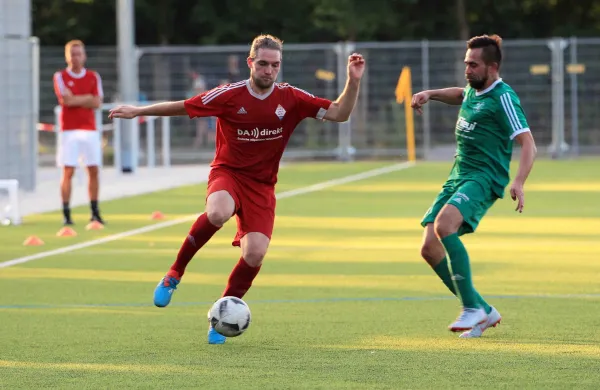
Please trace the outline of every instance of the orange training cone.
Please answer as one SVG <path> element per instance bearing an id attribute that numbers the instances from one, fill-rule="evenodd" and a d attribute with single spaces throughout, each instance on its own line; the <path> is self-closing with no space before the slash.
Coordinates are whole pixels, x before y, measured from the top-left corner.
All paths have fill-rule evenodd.
<path id="1" fill-rule="evenodd" d="M 161 220 L 165 218 L 164 214 L 162 212 L 158 211 L 154 211 L 151 216 L 151 219 L 154 220 Z"/>
<path id="2" fill-rule="evenodd" d="M 68 227 L 63 227 L 58 231 L 56 235 L 60 237 L 73 237 L 77 236 L 77 234 L 72 228 Z"/>
<path id="3" fill-rule="evenodd" d="M 31 236 L 27 238 L 23 243 L 24 246 L 37 246 L 44 245 L 44 243 L 39 237 L 35 236 Z"/>
<path id="4" fill-rule="evenodd" d="M 91 221 L 86 227 L 87 230 L 100 230 L 104 228 L 104 225 L 101 223 L 97 221 Z"/>

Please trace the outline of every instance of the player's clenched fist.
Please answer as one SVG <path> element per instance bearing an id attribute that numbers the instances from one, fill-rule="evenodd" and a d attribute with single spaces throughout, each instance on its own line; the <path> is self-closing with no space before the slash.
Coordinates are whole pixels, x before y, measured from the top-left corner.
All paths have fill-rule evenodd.
<path id="1" fill-rule="evenodd" d="M 353 54 L 349 56 L 348 63 L 348 78 L 355 80 L 360 80 L 363 75 L 365 67 L 365 61 L 362 55 L 357 53 L 353 53 Z"/>
<path id="2" fill-rule="evenodd" d="M 413 95 L 411 105 L 412 108 L 416 109 L 419 114 L 422 114 L 422 106 L 428 102 L 430 97 L 429 93 L 427 91 L 423 91 Z"/>
<path id="3" fill-rule="evenodd" d="M 112 119 L 116 118 L 131 119 L 137 117 L 139 114 L 139 108 L 134 106 L 128 105 L 122 105 L 114 108 L 109 111 L 109 118 Z"/>

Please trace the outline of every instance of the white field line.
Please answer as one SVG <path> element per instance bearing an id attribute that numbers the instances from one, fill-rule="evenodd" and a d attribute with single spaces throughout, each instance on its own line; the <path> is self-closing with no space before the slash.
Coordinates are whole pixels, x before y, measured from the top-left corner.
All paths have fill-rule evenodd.
<path id="1" fill-rule="evenodd" d="M 62 254 L 118 240 L 124 238 L 149 232 L 195 220 L 199 214 L 194 214 L 185 217 L 158 223 L 93 240 L 31 255 L 18 258 L 0 263 L 0 268 L 4 268 L 44 258 Z M 283 192 L 276 195 L 277 199 L 282 199 L 319 191 L 335 186 L 366 179 L 384 174 L 407 169 L 415 164 L 411 162 L 404 162 L 359 173 L 339 178 L 326 181 L 305 187 Z"/>

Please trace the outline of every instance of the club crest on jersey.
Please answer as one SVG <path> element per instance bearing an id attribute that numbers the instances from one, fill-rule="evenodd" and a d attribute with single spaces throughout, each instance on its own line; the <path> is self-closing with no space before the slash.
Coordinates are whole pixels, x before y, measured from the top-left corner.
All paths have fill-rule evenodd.
<path id="1" fill-rule="evenodd" d="M 286 110 L 280 105 L 278 105 L 275 111 L 275 113 L 280 120 L 282 120 L 286 112 Z"/>
<path id="2" fill-rule="evenodd" d="M 484 102 L 480 102 L 476 104 L 473 108 L 474 111 L 477 112 L 481 111 L 481 108 L 482 110 L 484 106 Z"/>

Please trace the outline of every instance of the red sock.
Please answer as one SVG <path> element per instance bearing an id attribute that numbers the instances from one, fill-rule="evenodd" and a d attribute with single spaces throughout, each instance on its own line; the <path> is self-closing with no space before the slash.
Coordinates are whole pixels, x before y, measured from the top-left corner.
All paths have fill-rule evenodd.
<path id="1" fill-rule="evenodd" d="M 259 272 L 261 267 L 262 266 L 252 267 L 246 263 L 242 256 L 238 262 L 229 277 L 228 283 L 226 288 L 224 291 L 222 296 L 233 296 L 241 299 L 247 292 L 251 286 L 253 281 Z"/>
<path id="2" fill-rule="evenodd" d="M 188 264 L 199 249 L 205 245 L 209 240 L 220 228 L 212 224 L 208 219 L 206 213 L 203 213 L 195 222 L 192 226 L 187 237 L 183 243 L 178 253 L 176 260 L 171 267 L 168 275 L 179 278 L 183 275 Z"/>

